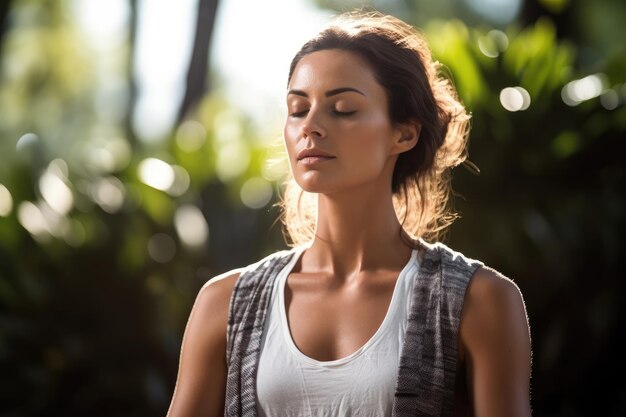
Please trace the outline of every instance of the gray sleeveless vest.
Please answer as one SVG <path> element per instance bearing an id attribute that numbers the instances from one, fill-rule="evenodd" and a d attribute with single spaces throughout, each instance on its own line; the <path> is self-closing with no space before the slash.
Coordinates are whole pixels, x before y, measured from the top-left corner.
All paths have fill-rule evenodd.
<path id="1" fill-rule="evenodd" d="M 460 317 L 466 288 L 472 275 L 483 263 L 469 259 L 440 243 L 429 244 L 420 239 L 424 251 L 412 297 L 412 304 L 398 371 L 392 413 L 393 417 L 426 416 L 449 416 L 453 412 L 458 333 Z M 294 250 L 286 250 L 275 253 L 248 267 L 242 272 L 235 285 L 230 302 L 227 332 L 227 349 L 226 356 L 228 369 L 226 386 L 225 417 L 256 417 L 256 376 L 263 329 L 274 281 L 278 274 L 294 256 Z"/>

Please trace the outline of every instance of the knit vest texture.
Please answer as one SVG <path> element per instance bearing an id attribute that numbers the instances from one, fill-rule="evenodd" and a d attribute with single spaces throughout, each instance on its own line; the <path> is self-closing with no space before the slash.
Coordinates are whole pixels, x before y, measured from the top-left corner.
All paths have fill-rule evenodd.
<path id="1" fill-rule="evenodd" d="M 483 264 L 479 261 L 469 259 L 441 243 L 430 244 L 420 240 L 423 255 L 412 295 L 412 303 L 398 369 L 392 413 L 392 417 L 435 417 L 452 415 L 454 403 L 454 391 L 459 323 L 466 289 L 473 274 Z M 227 332 L 227 345 L 226 358 L 228 367 L 224 416 L 229 417 L 257 417 L 256 402 L 256 377 L 264 325 L 270 301 L 274 280 L 295 254 L 294 250 L 284 250 L 273 254 L 245 268 L 240 275 L 234 287 L 230 302 Z"/>

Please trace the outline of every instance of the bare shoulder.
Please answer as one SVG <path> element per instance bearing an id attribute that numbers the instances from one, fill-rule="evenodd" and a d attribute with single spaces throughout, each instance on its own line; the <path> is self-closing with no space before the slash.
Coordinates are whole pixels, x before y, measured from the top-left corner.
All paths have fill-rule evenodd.
<path id="1" fill-rule="evenodd" d="M 232 291 L 237 280 L 241 274 L 244 268 L 238 268 L 223 273 L 212 278 L 202 287 L 200 293 L 218 293 L 222 294 L 227 293 L 229 296 Z"/>
<path id="2" fill-rule="evenodd" d="M 497 271 L 488 267 L 483 266 L 476 271 L 471 279 L 466 292 L 462 315 L 462 322 L 461 331 L 470 330 L 479 332 L 491 330 L 496 331 L 502 326 L 516 325 L 527 329 L 528 323 L 525 305 L 519 288 L 513 281 Z"/>
<path id="3" fill-rule="evenodd" d="M 474 274 L 467 289 L 466 300 L 473 303 L 487 303 L 487 307 L 492 307 L 497 308 L 503 305 L 519 305 L 523 306 L 523 298 L 518 286 L 509 278 L 497 271 L 488 267 L 484 266 L 479 268 Z"/>
<path id="4" fill-rule="evenodd" d="M 211 416 L 222 416 L 224 411 L 224 400 L 227 368 L 226 363 L 226 337 L 229 303 L 233 288 L 242 270 L 238 269 L 226 272 L 213 278 L 202 287 L 197 296 L 188 321 L 183 338 L 180 358 L 178 378 L 168 413 L 168 417 L 194 416 L 198 415 Z"/>
<path id="5" fill-rule="evenodd" d="M 461 315 L 460 332 L 460 347 L 467 361 L 466 366 L 469 396 L 475 415 L 488 416 L 530 416 L 529 388 L 531 367 L 531 354 L 530 333 L 526 311 L 522 295 L 518 287 L 513 281 L 494 270 L 486 267 L 481 267 L 475 273 L 468 286 Z"/>
<path id="6" fill-rule="evenodd" d="M 221 317 L 228 314 L 228 308 L 233 289 L 243 269 L 242 267 L 225 272 L 210 279 L 200 290 L 197 296 L 193 309 L 192 314 L 196 313 L 200 309 L 203 314 L 207 314 L 213 317 Z"/>
<path id="7" fill-rule="evenodd" d="M 233 289 L 242 269 L 236 269 L 221 274 L 209 280 L 200 290 L 195 300 L 193 307 L 189 316 L 187 327 L 183 342 L 189 338 L 196 340 L 193 344 L 200 345 L 211 345 L 222 344 L 225 349 L 226 335 L 230 300 Z"/>

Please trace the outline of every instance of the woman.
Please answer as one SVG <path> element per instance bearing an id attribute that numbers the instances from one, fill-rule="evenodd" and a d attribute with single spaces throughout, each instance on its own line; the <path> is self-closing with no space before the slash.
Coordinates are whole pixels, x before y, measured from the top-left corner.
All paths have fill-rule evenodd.
<path id="1" fill-rule="evenodd" d="M 439 243 L 426 243 L 454 220 L 446 205 L 449 192 L 449 169 L 464 161 L 469 117 L 448 81 L 440 77 L 423 38 L 411 27 L 390 15 L 353 13 L 343 15 L 303 47 L 294 58 L 289 71 L 284 139 L 293 178 L 285 192 L 282 217 L 294 248 L 276 253 L 250 266 L 215 277 L 199 292 L 184 335 L 178 379 L 169 416 L 437 416 L 441 415 L 530 416 L 529 387 L 531 351 L 528 323 L 521 294 L 511 280 Z"/>

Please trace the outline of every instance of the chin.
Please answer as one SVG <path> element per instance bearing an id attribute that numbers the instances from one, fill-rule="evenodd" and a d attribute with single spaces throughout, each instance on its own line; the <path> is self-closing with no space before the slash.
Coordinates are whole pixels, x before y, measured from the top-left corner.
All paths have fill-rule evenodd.
<path id="1" fill-rule="evenodd" d="M 327 195 L 340 194 L 349 190 L 356 187 L 347 184 L 339 183 L 335 180 L 329 181 L 323 181 L 319 180 L 313 181 L 309 179 L 304 181 L 300 180 L 296 180 L 297 183 L 303 191 L 312 194 L 320 194 Z"/>
<path id="2" fill-rule="evenodd" d="M 303 191 L 314 194 L 324 194 L 329 192 L 333 192 L 326 186 L 322 186 L 324 185 L 316 183 L 304 182 L 305 183 L 298 182 L 298 184 Z"/>
<path id="3" fill-rule="evenodd" d="M 332 193 L 338 191 L 338 185 L 336 182 L 321 178 L 318 176 L 307 175 L 308 178 L 301 178 L 296 177 L 295 180 L 302 190 L 309 193 L 320 194 L 327 194 Z"/>

